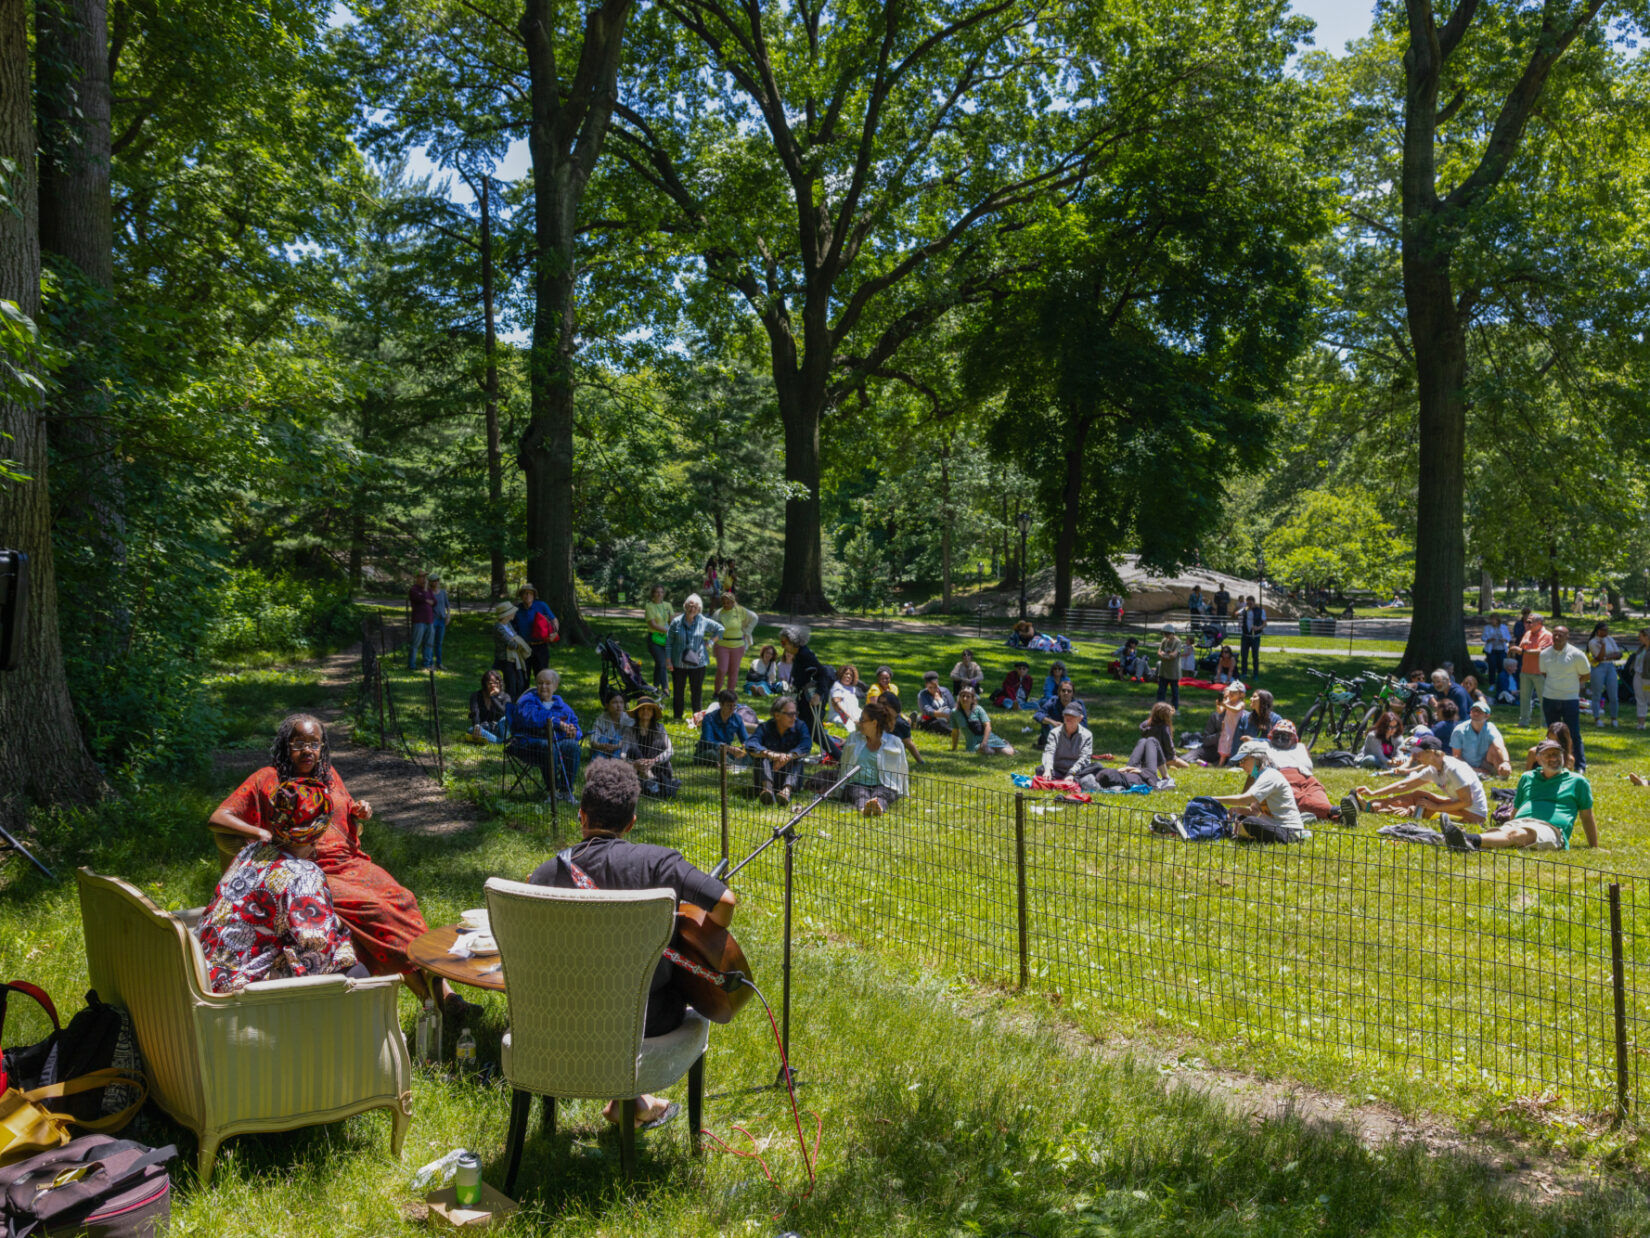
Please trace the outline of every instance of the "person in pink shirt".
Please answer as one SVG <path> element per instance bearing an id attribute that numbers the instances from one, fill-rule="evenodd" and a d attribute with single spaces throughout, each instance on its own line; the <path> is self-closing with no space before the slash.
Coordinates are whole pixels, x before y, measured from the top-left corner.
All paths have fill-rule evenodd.
<path id="1" fill-rule="evenodd" d="M 1518 643 L 1509 647 L 1521 657 L 1519 683 L 1520 709 L 1520 726 L 1529 726 L 1533 700 L 1544 696 L 1545 675 L 1541 672 L 1541 653 L 1553 645 L 1553 637 L 1545 627 L 1543 616 L 1533 613 L 1528 619 L 1523 636 Z"/>

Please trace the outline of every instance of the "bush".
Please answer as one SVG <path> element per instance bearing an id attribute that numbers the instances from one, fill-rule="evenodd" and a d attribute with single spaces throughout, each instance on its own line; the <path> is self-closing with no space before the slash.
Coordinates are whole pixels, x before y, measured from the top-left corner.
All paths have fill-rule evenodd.
<path id="1" fill-rule="evenodd" d="M 360 615 L 343 586 L 305 580 L 285 574 L 272 575 L 249 568 L 232 571 L 220 590 L 216 614 L 208 626 L 206 645 L 210 657 L 223 659 L 263 652 L 280 656 L 303 656 L 348 643 L 355 637 Z"/>

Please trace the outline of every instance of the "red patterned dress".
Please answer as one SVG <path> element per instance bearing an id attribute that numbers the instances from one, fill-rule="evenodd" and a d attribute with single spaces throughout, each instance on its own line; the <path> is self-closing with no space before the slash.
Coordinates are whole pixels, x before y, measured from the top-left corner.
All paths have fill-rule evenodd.
<path id="1" fill-rule="evenodd" d="M 333 806 L 328 830 L 317 843 L 314 861 L 325 874 L 336 913 L 351 933 L 358 958 L 373 974 L 410 973 L 416 970 L 405 954 L 409 943 L 428 930 L 415 896 L 380 867 L 360 848 L 357 824 L 349 811 L 354 803 L 336 770 L 331 769 L 327 779 Z M 265 767 L 252 774 L 219 806 L 245 821 L 268 831 L 273 819 L 272 797 L 280 783 L 274 767 Z"/>
<path id="2" fill-rule="evenodd" d="M 222 878 L 196 930 L 207 962 L 209 987 L 216 993 L 234 993 L 253 982 L 344 972 L 357 964 L 348 931 L 335 914 L 324 873 L 315 862 L 296 858 L 277 844 L 252 842 L 242 849 Z"/>

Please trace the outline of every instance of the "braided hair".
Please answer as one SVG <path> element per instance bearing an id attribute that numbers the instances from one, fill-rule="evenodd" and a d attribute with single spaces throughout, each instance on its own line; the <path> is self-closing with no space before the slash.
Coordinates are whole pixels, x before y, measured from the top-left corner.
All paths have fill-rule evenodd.
<path id="1" fill-rule="evenodd" d="M 325 783 L 329 782 L 330 766 L 330 751 L 325 726 L 319 719 L 306 713 L 297 713 L 288 716 L 279 724 L 270 754 L 270 763 L 275 770 L 279 781 L 284 782 L 300 776 L 293 761 L 290 744 L 299 724 L 312 723 L 320 732 L 321 744 L 316 766 L 309 776 Z"/>

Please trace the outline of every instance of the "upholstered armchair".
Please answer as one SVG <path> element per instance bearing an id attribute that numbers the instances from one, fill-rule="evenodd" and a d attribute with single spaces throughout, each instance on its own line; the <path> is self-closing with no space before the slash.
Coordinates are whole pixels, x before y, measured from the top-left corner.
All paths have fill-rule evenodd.
<path id="1" fill-rule="evenodd" d="M 702 1123 L 703 1056 L 708 1045 L 709 1022 L 690 1007 L 683 1025 L 666 1035 L 644 1040 L 643 1033 L 650 979 L 673 933 L 677 899 L 671 889 L 633 891 L 567 890 L 492 878 L 485 885 L 492 934 L 498 943 L 508 997 L 510 1026 L 501 1044 L 502 1073 L 513 1090 L 504 1194 L 513 1195 L 533 1094 L 544 1098 L 544 1128 L 554 1133 L 556 1098 L 621 1099 L 621 1163 L 627 1176 L 634 1171 L 635 1097 L 667 1088 L 687 1073 L 689 1081 L 688 1114 L 693 1150 L 698 1153 Z"/>
<path id="2" fill-rule="evenodd" d="M 390 1109 L 393 1154 L 399 1157 L 411 1112 L 411 1065 L 397 1011 L 398 975 L 358 980 L 336 975 L 259 982 L 231 995 L 214 994 L 207 986 L 204 955 L 189 928 L 192 914 L 163 912 L 130 883 L 79 869 L 78 878 L 90 983 L 103 1001 L 123 1006 L 130 1013 L 148 1078 L 150 1095 L 167 1113 L 199 1137 L 199 1178 L 209 1182 L 220 1143 L 229 1136 L 249 1132 L 273 1132 L 332 1122 L 372 1109 Z"/>

